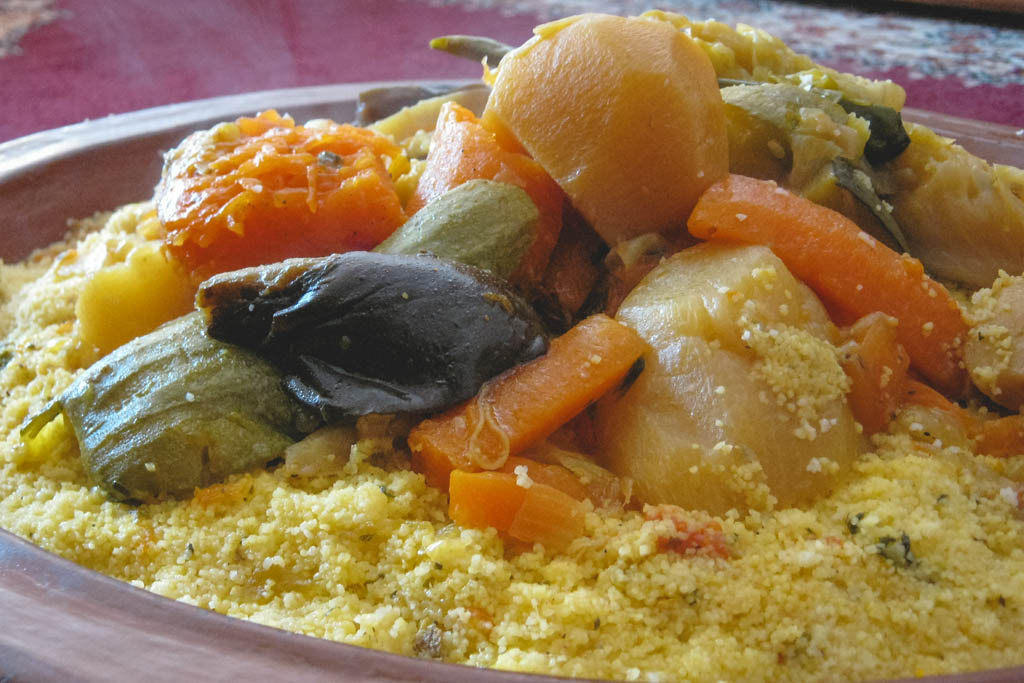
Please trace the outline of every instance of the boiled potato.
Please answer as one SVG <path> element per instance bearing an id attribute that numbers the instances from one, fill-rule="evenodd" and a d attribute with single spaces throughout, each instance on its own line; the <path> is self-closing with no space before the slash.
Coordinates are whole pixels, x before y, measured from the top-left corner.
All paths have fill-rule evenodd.
<path id="1" fill-rule="evenodd" d="M 179 264 L 167 258 L 157 242 L 143 242 L 133 248 L 124 262 L 108 265 L 92 273 L 86 281 L 76 305 L 80 336 L 84 342 L 93 346 L 103 355 L 131 340 L 155 330 L 159 325 L 182 315 L 192 310 L 195 288 L 188 275 Z"/>
<path id="2" fill-rule="evenodd" d="M 711 512 L 799 504 L 826 493 L 863 448 L 863 440 L 844 397 L 849 384 L 841 368 L 835 343 L 838 334 L 816 296 L 790 274 L 781 261 L 766 247 L 706 244 L 681 251 L 654 269 L 624 301 L 616 318 L 637 330 L 652 346 L 644 372 L 626 392 L 603 399 L 596 412 L 596 426 L 605 464 L 616 474 L 633 479 L 639 499 L 650 504 L 668 503 Z"/>
<path id="3" fill-rule="evenodd" d="M 557 181 L 581 213 L 610 245 L 647 232 L 661 232 L 681 227 L 701 192 L 728 172 L 728 145 L 722 101 L 711 61 L 693 41 L 666 21 L 593 14 L 584 14 L 536 27 L 534 38 L 502 59 L 487 108 L 520 142 L 535 160 Z"/>

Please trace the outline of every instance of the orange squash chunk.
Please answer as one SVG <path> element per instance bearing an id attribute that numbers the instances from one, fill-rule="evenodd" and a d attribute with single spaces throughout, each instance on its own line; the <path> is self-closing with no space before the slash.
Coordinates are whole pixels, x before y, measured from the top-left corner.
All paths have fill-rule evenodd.
<path id="1" fill-rule="evenodd" d="M 296 257 L 309 257 L 375 246 L 406 220 L 387 166 L 400 170 L 407 162 L 400 148 L 373 131 L 330 122 L 316 126 L 296 126 L 293 120 L 271 111 L 191 135 L 167 155 L 162 177 L 156 189 L 158 215 L 167 232 L 168 248 L 193 271 L 204 275 Z"/>

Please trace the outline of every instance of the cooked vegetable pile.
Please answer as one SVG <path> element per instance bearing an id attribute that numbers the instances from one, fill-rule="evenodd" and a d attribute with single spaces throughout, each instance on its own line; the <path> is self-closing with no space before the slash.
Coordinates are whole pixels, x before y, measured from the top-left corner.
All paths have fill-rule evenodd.
<path id="1" fill-rule="evenodd" d="M 798 528 L 839 552 L 882 557 L 894 581 L 914 581 L 928 547 L 893 529 L 869 542 L 866 529 L 896 522 L 838 504 L 872 480 L 872 468 L 944 468 L 972 494 L 930 489 L 926 496 L 971 500 L 1006 524 L 1000 553 L 1020 559 L 1024 531 L 1024 171 L 988 164 L 930 131 L 901 121 L 902 89 L 821 68 L 768 36 L 654 11 L 638 17 L 580 15 L 544 25 L 520 48 L 463 35 L 437 39 L 435 47 L 485 62 L 484 87 L 446 93 L 367 92 L 361 125 L 296 121 L 270 111 L 194 133 L 168 153 L 151 212 L 136 215 L 117 248 L 81 246 L 58 257 L 53 276 L 75 271 L 75 318 L 59 334 L 76 341 L 66 378 L 52 382 L 22 419 L 19 463 L 60 444 L 106 497 L 138 516 L 248 505 L 250 495 L 284 500 L 293 486 L 311 495 L 380 478 L 430 487 L 419 522 L 457 525 L 456 534 L 488 533 L 514 559 L 538 554 L 582 567 L 638 529 L 657 529 L 635 552 L 659 557 L 658 571 L 687 562 L 725 576 L 762 550 L 739 527 L 779 540 Z M 814 664 L 808 624 L 783 648 L 766 646 L 771 665 L 691 664 L 671 674 L 694 678 L 913 675 L 900 664 L 840 657 L 837 671 Z M 366 644 L 458 661 L 486 662 L 411 606 L 421 624 L 412 645 L 392 645 L 375 635 Z M 664 614 L 668 653 L 713 636 L 691 624 L 704 589 L 694 584 Z M 1019 574 L 998 596 L 1007 633 L 1019 633 L 1024 596 Z M 654 676 L 662 669 L 572 664 L 534 668 L 581 675 Z M 398 543 L 405 532 L 395 526 L 384 538 L 369 530 L 338 546 L 341 566 L 358 545 Z M 442 613 L 487 601 L 483 593 L 453 597 Z M 268 596 L 290 581 L 282 576 L 253 579 Z M 494 625 L 497 616 L 483 607 L 458 619 Z M 310 505 L 312 526 L 335 513 L 321 501 Z M 1006 663 L 1022 663 L 1015 644 L 1000 640 Z M 381 482 L 383 501 L 358 503 L 368 510 L 400 495 Z M 12 333 L 8 364 L 28 354 Z M 663 603 L 622 589 L 651 610 Z M 590 581 L 584 571 L 567 570 L 579 586 Z M 431 602 L 409 587 L 409 605 Z M 113 315 L 108 304 L 115 292 L 124 305 Z M 598 647 L 576 634 L 583 651 Z M 366 576 L 339 584 L 366 586 Z"/>

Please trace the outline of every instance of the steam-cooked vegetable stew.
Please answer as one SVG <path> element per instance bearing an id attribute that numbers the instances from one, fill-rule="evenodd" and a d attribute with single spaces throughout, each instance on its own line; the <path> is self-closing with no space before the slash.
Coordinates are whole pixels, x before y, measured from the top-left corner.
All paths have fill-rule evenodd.
<path id="1" fill-rule="evenodd" d="M 194 133 L 168 153 L 153 199 L 77 222 L 65 241 L 0 269 L 3 409 L 1 526 L 87 567 L 204 608 L 320 637 L 446 662 L 586 677 L 663 680 L 821 680 L 912 676 L 1024 664 L 1024 171 L 986 163 L 923 127 L 901 122 L 902 88 L 822 68 L 763 33 L 654 12 L 632 18 L 585 15 L 539 26 L 533 39 L 516 50 L 483 38 L 445 37 L 434 47 L 487 62 L 483 86 L 449 93 L 367 92 L 360 124 L 298 122 L 273 110 Z"/>

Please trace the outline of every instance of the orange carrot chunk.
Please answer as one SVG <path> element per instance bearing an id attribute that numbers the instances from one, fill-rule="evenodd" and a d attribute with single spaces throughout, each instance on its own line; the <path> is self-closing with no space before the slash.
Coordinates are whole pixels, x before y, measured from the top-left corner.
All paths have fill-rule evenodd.
<path id="1" fill-rule="evenodd" d="M 897 340 L 896 320 L 881 313 L 873 313 L 861 319 L 847 331 L 851 341 L 841 348 L 844 354 L 842 366 L 852 383 L 847 399 L 855 418 L 863 427 L 866 433 L 873 434 L 883 429 L 890 421 L 904 399 L 909 361 L 907 354 Z"/>
<path id="2" fill-rule="evenodd" d="M 912 365 L 947 396 L 963 396 L 969 386 L 969 378 L 961 363 L 961 347 L 969 330 L 955 301 L 943 286 L 925 275 L 922 263 L 906 255 L 898 254 L 860 230 L 857 225 L 840 214 L 778 187 L 775 183 L 732 174 L 703 193 L 687 224 L 691 233 L 698 238 L 768 245 L 790 270 L 826 300 L 860 317 L 879 310 L 898 319 L 897 337 L 910 356 Z"/>
<path id="3" fill-rule="evenodd" d="M 585 521 L 585 511 L 579 501 L 562 491 L 544 484 L 534 483 L 526 489 L 523 503 L 517 512 L 508 530 L 509 537 L 529 543 L 540 543 L 550 550 L 560 550 L 566 547 L 576 538 L 583 534 Z"/>
<path id="4" fill-rule="evenodd" d="M 451 470 L 498 469 L 513 455 L 542 440 L 582 411 L 591 403 L 621 382 L 648 345 L 631 329 L 600 313 L 586 319 L 552 341 L 545 355 L 511 370 L 486 384 L 475 398 L 436 417 L 425 420 L 413 428 L 408 438 L 414 468 L 426 476 L 429 484 L 445 489 Z"/>
<path id="5" fill-rule="evenodd" d="M 950 418 L 950 422 L 975 441 L 975 452 L 980 455 L 987 455 L 997 457 L 1009 457 L 1024 454 L 1024 416 L 1017 414 L 994 418 L 984 419 L 947 399 L 933 389 L 911 378 L 906 384 L 904 403 L 932 408 L 943 412 Z"/>
<path id="6" fill-rule="evenodd" d="M 555 308 L 568 323 L 583 306 L 601 275 L 601 270 L 597 256 L 604 251 L 604 242 L 575 212 L 566 212 L 560 236 L 552 252 L 541 282 L 541 290 L 548 296 L 550 305 Z"/>
<path id="7" fill-rule="evenodd" d="M 561 229 L 564 194 L 558 185 L 539 164 L 524 153 L 506 131 L 490 131 L 467 109 L 455 103 L 446 103 L 440 113 L 423 173 L 406 209 L 410 215 L 446 192 L 472 179 L 487 179 L 519 186 L 530 196 L 540 213 L 537 236 L 511 280 L 518 283 L 536 284 L 542 276 Z"/>
<path id="8" fill-rule="evenodd" d="M 981 421 L 977 427 L 975 433 L 977 448 L 977 453 L 996 457 L 1010 457 L 1024 454 L 1024 415 L 1010 415 L 994 419 Z"/>
<path id="9" fill-rule="evenodd" d="M 454 471 L 451 476 L 449 514 L 452 520 L 462 526 L 476 528 L 494 528 L 505 537 L 528 543 L 540 543 L 553 550 L 561 550 L 584 531 L 585 510 L 578 500 L 558 489 L 507 472 L 476 472 Z"/>
<path id="10" fill-rule="evenodd" d="M 461 526 L 473 528 L 492 528 L 507 532 L 525 498 L 526 489 L 516 485 L 516 475 L 500 472 L 475 472 L 455 471 L 451 473 L 449 495 L 449 516 L 453 521 Z"/>
<path id="11" fill-rule="evenodd" d="M 549 486 L 562 492 L 577 500 L 582 500 L 587 497 L 587 489 L 577 476 L 563 466 L 542 463 L 525 457 L 511 456 L 499 471 L 514 474 L 524 472 L 531 481 Z"/>

